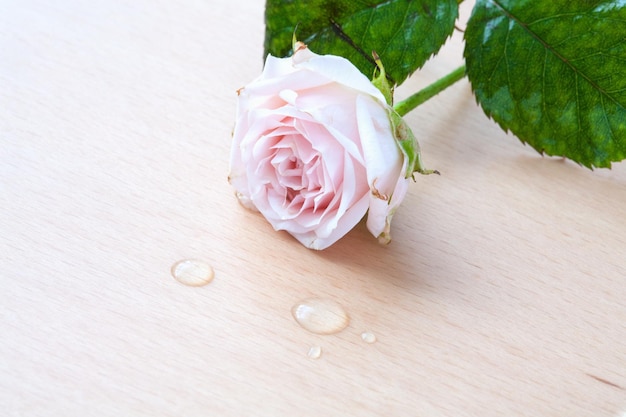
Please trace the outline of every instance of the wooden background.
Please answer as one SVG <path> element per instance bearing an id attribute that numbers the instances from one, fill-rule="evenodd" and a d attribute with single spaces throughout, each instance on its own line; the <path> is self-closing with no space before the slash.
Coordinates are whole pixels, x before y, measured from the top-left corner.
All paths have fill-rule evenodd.
<path id="1" fill-rule="evenodd" d="M 307 250 L 286 234 L 274 232 L 260 216 L 240 208 L 226 179 L 237 89 L 256 77 L 262 68 L 263 1 L 135 0 L 82 1 L 4 0 L 0 15 L 0 408 L 5 416 L 622 416 L 626 411 L 626 164 L 616 164 L 612 170 L 590 171 L 558 158 L 543 157 L 500 130 L 477 106 L 465 79 L 406 117 L 422 144 L 425 163 L 443 175 L 418 178 L 394 219 L 392 245 L 381 248 L 362 225 L 323 253 Z M 335 300 L 347 309 L 352 321 L 345 331 L 331 336 L 312 335 L 297 325 L 289 311 L 296 301 L 313 296 Z M 399 89 L 401 99 L 461 64 L 462 36 L 458 31 L 438 56 Z M 215 267 L 215 281 L 204 287 L 186 287 L 172 278 L 169 267 L 184 258 L 200 258 Z M 359 336 L 365 330 L 373 332 L 379 341 L 367 345 Z M 324 351 L 318 360 L 307 357 L 308 348 L 318 345 Z M 464 27 L 472 2 L 465 2 L 459 26 Z"/>

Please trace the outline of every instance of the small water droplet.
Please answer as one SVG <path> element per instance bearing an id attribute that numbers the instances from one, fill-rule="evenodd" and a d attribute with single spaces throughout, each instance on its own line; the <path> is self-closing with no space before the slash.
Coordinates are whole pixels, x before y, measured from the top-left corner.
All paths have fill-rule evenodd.
<path id="1" fill-rule="evenodd" d="M 321 356 L 322 352 L 322 348 L 319 346 L 312 346 L 309 350 L 307 356 L 312 359 L 319 359 Z"/>
<path id="2" fill-rule="evenodd" d="M 259 211 L 250 198 L 246 196 L 239 192 L 236 192 L 235 194 L 241 206 L 248 210 L 255 212 Z"/>
<path id="3" fill-rule="evenodd" d="M 361 338 L 364 342 L 369 343 L 375 343 L 377 340 L 376 336 L 373 333 L 365 331 L 366 332 L 361 333 Z"/>
<path id="4" fill-rule="evenodd" d="M 332 300 L 320 298 L 311 298 L 300 301 L 292 307 L 292 315 L 301 327 L 313 333 L 320 334 L 332 334 L 340 332 L 348 326 L 349 322 L 349 316 L 342 306 Z"/>
<path id="5" fill-rule="evenodd" d="M 205 262 L 193 259 L 185 259 L 174 264 L 171 269 L 172 276 L 181 283 L 190 286 L 202 286 L 211 282 L 214 277 L 214 272 L 212 267 Z"/>

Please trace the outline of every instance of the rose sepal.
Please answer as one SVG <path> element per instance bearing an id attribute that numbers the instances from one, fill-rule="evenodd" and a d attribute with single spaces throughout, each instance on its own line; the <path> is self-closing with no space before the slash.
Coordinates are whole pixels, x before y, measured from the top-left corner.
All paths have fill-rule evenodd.
<path id="1" fill-rule="evenodd" d="M 425 168 L 421 159 L 421 150 L 418 142 L 414 134 L 400 114 L 393 109 L 393 96 L 394 90 L 392 85 L 388 79 L 382 61 L 377 53 L 373 50 L 372 54 L 377 66 L 378 74 L 373 77 L 372 83 L 384 96 L 389 107 L 389 118 L 391 123 L 394 136 L 403 154 L 408 161 L 405 173 L 405 178 L 413 177 L 414 171 L 424 175 L 435 174 L 441 174 L 436 170 L 431 170 Z"/>
<path id="2" fill-rule="evenodd" d="M 402 152 L 408 161 L 405 173 L 405 178 L 413 178 L 413 174 L 417 172 L 423 175 L 440 174 L 439 171 L 425 168 L 421 158 L 421 150 L 418 141 L 406 122 L 392 107 L 389 110 L 391 122 L 395 138 Z"/>
<path id="3" fill-rule="evenodd" d="M 372 53 L 373 57 L 377 66 L 378 74 L 374 76 L 372 80 L 372 84 L 382 93 L 386 101 L 389 106 L 393 106 L 393 96 L 394 90 L 393 86 L 389 81 L 386 74 L 382 61 L 378 55 L 374 50 Z"/>

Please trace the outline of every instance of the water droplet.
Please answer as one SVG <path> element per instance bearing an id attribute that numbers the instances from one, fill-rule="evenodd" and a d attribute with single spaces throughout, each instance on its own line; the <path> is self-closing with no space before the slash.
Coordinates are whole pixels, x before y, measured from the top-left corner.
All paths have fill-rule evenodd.
<path id="1" fill-rule="evenodd" d="M 214 272 L 212 267 L 205 262 L 193 259 L 185 259 L 174 264 L 171 269 L 172 276 L 181 283 L 190 286 L 202 286 L 211 282 L 214 277 Z"/>
<path id="2" fill-rule="evenodd" d="M 248 210 L 255 212 L 259 211 L 254 204 L 250 198 L 246 196 L 239 192 L 236 192 L 235 194 L 241 206 Z"/>
<path id="3" fill-rule="evenodd" d="M 310 298 L 299 302 L 292 307 L 292 314 L 296 321 L 305 329 L 313 333 L 320 334 L 332 334 L 337 333 L 346 328 L 349 323 L 349 316 L 341 305 L 331 300 L 320 298 Z"/>
<path id="4" fill-rule="evenodd" d="M 319 346 L 312 346 L 309 350 L 307 356 L 312 359 L 319 359 L 321 356 L 322 352 L 322 348 Z"/>
<path id="5" fill-rule="evenodd" d="M 373 333 L 365 331 L 366 332 L 361 333 L 361 338 L 364 342 L 369 343 L 375 343 L 377 340 L 376 336 Z"/>

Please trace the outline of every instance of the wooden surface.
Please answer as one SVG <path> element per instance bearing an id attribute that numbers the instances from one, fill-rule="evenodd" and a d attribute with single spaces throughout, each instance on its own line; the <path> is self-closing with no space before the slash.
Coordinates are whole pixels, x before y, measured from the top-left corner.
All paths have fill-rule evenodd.
<path id="1" fill-rule="evenodd" d="M 465 79 L 406 118 L 421 141 L 425 163 L 443 175 L 418 178 L 394 219 L 392 245 L 381 248 L 362 225 L 326 252 L 310 252 L 284 233 L 275 233 L 260 216 L 240 207 L 226 179 L 236 90 L 258 75 L 262 66 L 263 1 L 79 1 L 7 0 L 0 14 L 0 278 L 0 406 L 5 416 L 623 416 L 626 410 L 626 164 L 593 172 L 557 158 L 545 158 L 504 133 L 478 109 Z M 307 332 L 291 318 L 291 306 L 306 297 L 324 297 L 340 303 L 352 317 L 348 329 L 326 337 Z M 400 99 L 456 67 L 461 61 L 462 35 L 457 32 L 441 53 L 397 92 Z M 185 257 L 203 260 L 215 267 L 215 281 L 204 287 L 186 287 L 172 278 L 169 267 Z M 364 343 L 359 335 L 366 330 L 376 334 L 377 343 Z M 316 360 L 306 356 L 311 346 L 321 346 L 323 355 Z"/>

